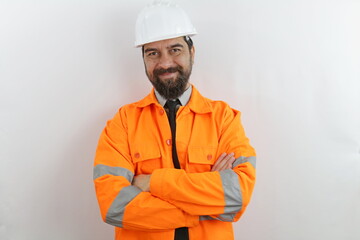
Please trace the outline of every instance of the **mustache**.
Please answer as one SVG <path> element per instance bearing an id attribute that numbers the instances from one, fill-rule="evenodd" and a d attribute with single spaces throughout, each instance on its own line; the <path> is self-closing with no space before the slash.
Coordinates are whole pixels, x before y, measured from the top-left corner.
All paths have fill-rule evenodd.
<path id="1" fill-rule="evenodd" d="M 182 73 L 182 67 L 178 66 L 176 67 L 170 67 L 166 69 L 162 68 L 156 69 L 153 71 L 153 74 L 156 76 L 166 73 L 173 73 L 178 72 Z"/>

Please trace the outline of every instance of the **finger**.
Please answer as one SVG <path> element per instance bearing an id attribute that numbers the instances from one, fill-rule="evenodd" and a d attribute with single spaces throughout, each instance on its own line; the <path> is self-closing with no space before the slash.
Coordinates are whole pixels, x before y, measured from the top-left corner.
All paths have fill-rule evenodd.
<path id="1" fill-rule="evenodd" d="M 233 168 L 233 164 L 235 161 L 236 160 L 235 157 L 233 157 L 228 161 L 226 169 L 232 169 Z"/>
<path id="2" fill-rule="evenodd" d="M 234 157 L 234 153 L 230 153 L 225 157 L 226 161 L 227 161 L 233 158 Z"/>
<path id="3" fill-rule="evenodd" d="M 233 157 L 234 153 L 229 153 L 231 154 L 227 154 L 223 157 L 217 161 L 217 165 L 213 167 L 213 171 L 220 171 L 224 169 L 225 167 L 226 169 L 227 162 Z"/>
<path id="4" fill-rule="evenodd" d="M 225 163 L 232 159 L 234 158 L 234 153 L 230 153 L 226 155 L 222 160 L 222 165 L 227 164 Z"/>
<path id="5" fill-rule="evenodd" d="M 222 171 L 226 169 L 228 164 L 227 165 L 227 161 L 224 161 L 222 165 L 221 164 L 221 168 L 220 166 L 217 171 Z"/>
<path id="6" fill-rule="evenodd" d="M 227 169 L 231 168 L 233 162 L 235 161 L 234 154 L 230 154 L 226 156 L 227 157 L 223 159 L 222 162 L 221 166 L 217 169 L 219 169 L 218 171 L 226 170 Z"/>
<path id="7" fill-rule="evenodd" d="M 224 158 L 225 160 L 228 154 L 227 153 L 223 153 L 217 160 L 214 166 L 213 165 L 212 171 L 217 171 L 221 168 L 224 163 L 223 160 L 224 162 Z"/>
<path id="8" fill-rule="evenodd" d="M 216 161 L 212 168 L 212 171 L 216 171 L 213 169 L 216 169 L 221 162 L 227 155 L 227 153 L 222 153 Z"/>

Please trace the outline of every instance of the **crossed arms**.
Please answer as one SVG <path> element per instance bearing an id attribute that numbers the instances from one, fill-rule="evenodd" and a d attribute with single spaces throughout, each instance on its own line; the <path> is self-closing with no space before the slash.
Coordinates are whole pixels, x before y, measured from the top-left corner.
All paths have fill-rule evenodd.
<path id="1" fill-rule="evenodd" d="M 127 229 L 146 231 L 159 231 L 173 229 L 181 227 L 193 227 L 199 224 L 199 221 L 213 220 L 230 222 L 238 220 L 249 202 L 255 181 L 255 153 L 249 144 L 240 122 L 240 113 L 229 114 L 225 121 L 224 126 L 218 148 L 234 154 L 223 154 L 219 156 L 209 172 L 193 173 L 188 173 L 181 169 L 163 168 L 154 170 L 151 175 L 142 175 L 134 176 L 135 168 L 129 148 L 127 119 L 127 115 L 125 111 L 120 110 L 113 120 L 109 121 L 100 138 L 94 165 L 94 179 L 96 191 L 102 217 L 105 222 L 115 226 Z"/>
<path id="2" fill-rule="evenodd" d="M 212 165 L 211 171 L 222 171 L 228 169 L 232 169 L 232 164 L 233 164 L 235 160 L 234 153 L 226 154 L 228 153 L 222 153 L 213 166 Z M 150 182 L 151 174 L 139 174 L 141 175 L 134 176 L 134 178 L 132 184 L 133 185 L 139 188 L 143 191 L 146 192 L 150 192 Z"/>

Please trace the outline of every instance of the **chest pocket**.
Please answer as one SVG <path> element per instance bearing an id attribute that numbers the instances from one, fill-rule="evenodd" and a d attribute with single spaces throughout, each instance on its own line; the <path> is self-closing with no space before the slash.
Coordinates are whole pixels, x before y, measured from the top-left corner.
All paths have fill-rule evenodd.
<path id="1" fill-rule="evenodd" d="M 191 172 L 206 172 L 210 171 L 216 160 L 216 156 L 217 148 L 216 146 L 189 146 L 188 151 L 188 171 Z"/>
<path id="2" fill-rule="evenodd" d="M 134 153 L 132 154 L 132 158 L 135 168 L 135 175 L 142 174 L 151 174 L 155 169 L 162 168 L 161 157 L 161 155 L 160 150 L 158 146 L 153 146 L 149 145 L 145 146 L 143 145 L 134 148 Z"/>

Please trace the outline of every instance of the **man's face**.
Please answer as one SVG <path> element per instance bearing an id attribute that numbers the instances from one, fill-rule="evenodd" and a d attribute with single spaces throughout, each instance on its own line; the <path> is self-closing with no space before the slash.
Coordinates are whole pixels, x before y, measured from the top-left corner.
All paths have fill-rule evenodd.
<path id="1" fill-rule="evenodd" d="M 188 81 L 191 74 L 192 66 L 194 58 L 194 47 L 189 50 L 188 46 L 182 36 L 178 38 L 170 39 L 149 43 L 144 46 L 144 61 L 146 73 L 154 87 L 165 99 L 176 99 L 190 86 Z"/>

